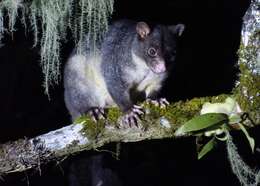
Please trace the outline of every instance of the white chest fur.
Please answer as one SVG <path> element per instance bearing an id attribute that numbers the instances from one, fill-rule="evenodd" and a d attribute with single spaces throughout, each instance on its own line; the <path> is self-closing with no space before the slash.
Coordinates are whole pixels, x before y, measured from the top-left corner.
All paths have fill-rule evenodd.
<path id="1" fill-rule="evenodd" d="M 145 91 L 146 95 L 146 97 L 150 97 L 148 96 L 155 91 L 157 91 L 161 89 L 163 80 L 165 79 L 166 75 L 166 74 L 159 75 L 154 73 L 151 71 L 149 71 L 148 75 L 141 81 L 137 88 L 138 91 Z"/>
<path id="2" fill-rule="evenodd" d="M 146 95 L 147 98 L 152 92 L 157 91 L 161 88 L 162 84 L 162 81 L 166 78 L 167 74 L 165 73 L 161 74 L 157 74 L 151 71 L 144 61 L 139 57 L 133 53 L 132 54 L 134 64 L 135 62 L 136 68 L 134 71 L 133 69 L 129 70 L 128 74 L 137 85 L 137 90 L 140 91 L 145 91 Z"/>

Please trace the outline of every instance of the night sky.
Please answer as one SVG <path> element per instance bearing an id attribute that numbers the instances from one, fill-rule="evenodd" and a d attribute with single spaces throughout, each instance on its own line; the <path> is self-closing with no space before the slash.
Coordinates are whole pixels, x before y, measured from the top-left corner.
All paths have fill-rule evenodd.
<path id="1" fill-rule="evenodd" d="M 242 18 L 249 5 L 249 0 L 204 0 L 200 1 L 190 0 L 162 0 L 158 1 L 140 0 L 115 0 L 115 10 L 112 20 L 124 18 L 168 25 L 180 23 L 185 24 L 186 29 L 180 42 L 176 65 L 161 94 L 171 101 L 185 100 L 196 97 L 217 95 L 221 93 L 229 93 L 232 89 L 237 78 L 238 69 L 235 65 L 237 61 L 237 51 L 239 46 Z M 0 109 L 0 143 L 20 138 L 36 136 L 69 124 L 70 119 L 63 100 L 63 90 L 62 79 L 59 86 L 53 87 L 50 92 L 51 100 L 45 95 L 42 83 L 43 78 L 39 62 L 39 47 L 32 48 L 32 33 L 25 34 L 19 22 L 17 26 L 18 30 L 14 35 L 13 39 L 7 34 L 4 40 L 5 44 L 0 50 L 0 100 L 1 104 Z M 105 153 L 106 159 L 105 166 L 114 170 L 119 176 L 125 186 L 165 186 L 171 185 L 178 186 L 199 185 L 204 186 L 225 185 L 234 186 L 241 185 L 231 171 L 227 157 L 225 145 L 220 143 L 216 150 L 200 161 L 196 161 L 196 150 L 194 137 L 177 140 L 155 140 L 136 143 L 122 144 L 121 149 L 120 161 L 115 160 L 109 153 Z M 27 186 L 27 175 L 29 178 L 30 186 L 57 185 L 67 186 L 68 165 L 79 158 L 88 157 L 97 152 L 85 152 L 77 156 L 69 158 L 59 165 L 51 163 L 42 168 L 42 175 L 31 171 L 26 174 L 11 175 L 6 177 L 4 182 L 0 181 L 0 186 Z M 259 164 L 259 159 L 251 155 L 246 141 L 240 133 L 234 132 L 234 138 L 241 147 L 241 153 L 251 165 Z M 73 42 L 68 38 L 62 49 L 62 59 L 63 65 L 73 48 Z M 102 149 L 114 149 L 116 145 L 112 144 Z M 259 129 L 250 132 L 255 138 Z"/>

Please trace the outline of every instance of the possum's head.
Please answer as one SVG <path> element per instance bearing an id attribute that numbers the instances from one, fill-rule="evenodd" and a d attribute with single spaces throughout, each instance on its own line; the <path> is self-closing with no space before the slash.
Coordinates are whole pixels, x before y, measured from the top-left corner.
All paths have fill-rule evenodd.
<path id="1" fill-rule="evenodd" d="M 134 48 L 135 48 L 134 53 L 142 59 L 146 64 L 153 72 L 158 74 L 166 72 L 168 68 L 174 60 L 176 55 L 176 41 L 179 36 L 181 36 L 185 26 L 181 24 L 169 26 L 162 26 L 160 25 L 156 26 L 152 29 L 144 22 L 138 22 L 136 25 L 136 30 L 138 38 Z"/>

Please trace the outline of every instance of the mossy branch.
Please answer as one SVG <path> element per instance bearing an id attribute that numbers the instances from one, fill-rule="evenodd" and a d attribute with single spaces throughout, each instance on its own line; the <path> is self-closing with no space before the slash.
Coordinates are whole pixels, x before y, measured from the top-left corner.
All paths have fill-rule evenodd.
<path id="1" fill-rule="evenodd" d="M 145 104 L 144 107 L 147 113 L 142 120 L 141 125 L 142 127 L 123 128 L 117 127 L 117 118 L 120 117 L 120 111 L 116 108 L 111 108 L 108 112 L 108 117 L 106 125 L 102 120 L 96 124 L 87 117 L 82 119 L 81 123 L 69 125 L 69 126 L 41 135 L 31 139 L 21 139 L 17 141 L 7 143 L 0 146 L 0 175 L 8 174 L 14 172 L 21 172 L 33 168 L 37 169 L 40 165 L 45 164 L 51 161 L 61 159 L 65 157 L 81 151 L 95 149 L 111 142 L 135 142 L 143 140 L 184 137 L 188 137 L 190 135 L 180 136 L 176 136 L 175 131 L 187 121 L 199 114 L 199 113 L 204 102 L 223 102 L 228 95 L 219 95 L 221 96 L 213 97 L 195 98 L 185 102 L 178 102 L 171 104 L 166 108 L 162 109 L 150 104 Z"/>
<path id="2" fill-rule="evenodd" d="M 151 105 L 145 105 L 147 113 L 142 121 L 143 128 L 131 127 L 133 128 L 124 128 L 124 129 L 116 127 L 116 120 L 120 111 L 114 108 L 110 109 L 108 115 L 109 115 L 108 122 L 105 127 L 100 123 L 94 123 L 90 121 L 86 123 L 73 124 L 68 126 L 31 139 L 20 139 L 20 140 L 0 145 L 0 175 L 16 172 L 21 172 L 31 168 L 37 168 L 39 165 L 68 156 L 77 152 L 85 150 L 95 149 L 111 142 L 134 142 L 143 140 L 167 138 L 175 138 L 175 132 L 181 125 L 183 123 L 199 113 L 202 105 L 205 101 L 213 101 L 218 102 L 222 101 L 227 96 L 223 95 L 222 96 L 211 98 L 198 98 L 185 102 L 179 102 L 169 105 L 167 109 L 161 109 Z"/>

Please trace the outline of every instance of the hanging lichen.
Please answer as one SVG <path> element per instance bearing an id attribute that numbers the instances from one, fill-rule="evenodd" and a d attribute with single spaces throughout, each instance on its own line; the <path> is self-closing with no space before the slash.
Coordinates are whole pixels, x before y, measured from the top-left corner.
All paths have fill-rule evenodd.
<path id="1" fill-rule="evenodd" d="M 1 16 L 2 23 L 3 25 L 3 19 L 4 21 L 3 14 L 5 10 L 9 19 L 8 25 L 8 29 L 11 33 L 12 32 L 14 31 L 14 27 L 16 20 L 16 19 L 18 15 L 18 11 L 19 7 L 21 7 L 23 6 L 20 0 L 8 1 L 10 0 L 3 0 L 1 3 L 0 9 L 2 17 Z M 0 28 L 3 29 L 5 28 Z"/>
<path id="2" fill-rule="evenodd" d="M 35 46 L 38 42 L 39 30 L 42 30 L 41 38 L 40 42 L 41 48 L 41 62 L 42 70 L 44 74 L 44 84 L 46 92 L 48 92 L 48 89 L 52 83 L 58 83 L 60 76 L 60 55 L 61 41 L 66 38 L 67 28 L 66 18 L 68 17 L 69 13 L 68 13 L 71 6 L 71 1 L 57 0 L 46 1 L 42 0 L 34 0 L 30 6 L 30 23 L 31 23 L 35 38 Z M 40 18 L 41 22 L 41 29 L 37 28 L 39 27 L 37 23 L 37 18 Z"/>
<path id="3" fill-rule="evenodd" d="M 22 11 L 21 12 L 21 16 L 20 18 L 23 24 L 25 24 L 25 8 L 22 0 L 11 0 L 13 1 L 7 0 L 3 0 L 0 4 L 0 43 L 2 39 L 5 31 L 10 34 L 12 34 L 15 30 L 15 26 L 16 20 L 18 16 L 18 10 Z M 4 28 L 4 16 L 5 14 L 8 18 L 7 29 Z"/>
<path id="4" fill-rule="evenodd" d="M 60 78 L 60 54 L 62 42 L 66 40 L 68 31 L 71 30 L 73 38 L 77 46 L 77 52 L 82 52 L 82 47 L 85 47 L 84 43 L 88 43 L 89 49 L 95 50 L 96 46 L 102 38 L 103 34 L 106 32 L 108 25 L 108 19 L 113 11 L 113 0 L 48 0 L 50 1 L 42 0 L 33 0 L 29 1 L 21 0 L 4 0 L 0 2 L 0 42 L 5 33 L 14 33 L 16 20 L 18 17 L 24 27 L 33 31 L 34 39 L 34 46 L 40 44 L 41 50 L 41 64 L 44 77 L 44 82 L 45 92 L 49 94 L 49 87 L 59 82 Z M 4 17 L 8 16 L 8 24 L 7 28 L 4 28 Z M 26 20 L 26 16 L 29 17 L 30 27 L 27 27 Z"/>
<path id="5" fill-rule="evenodd" d="M 226 142 L 227 146 L 228 159 L 229 159 L 233 173 L 237 176 L 241 184 L 245 186 L 257 186 L 260 182 L 260 171 L 250 168 L 242 159 L 239 154 L 237 150 L 237 148 L 233 142 L 231 135 L 228 132 L 228 137 Z"/>
<path id="6" fill-rule="evenodd" d="M 79 44 L 85 43 L 86 44 L 92 47 L 88 49 L 95 49 L 100 40 L 101 40 L 103 35 L 106 31 L 108 26 L 107 21 L 107 19 L 111 14 L 113 10 L 113 0 L 79 0 L 77 4 L 75 4 L 74 9 L 76 10 L 71 13 L 75 13 L 77 14 L 72 14 L 71 18 L 75 18 L 74 20 L 70 20 L 71 27 L 70 27 L 73 32 L 73 36 L 75 40 L 75 41 L 79 41 Z M 82 53 L 82 47 L 87 47 L 84 45 L 79 45 L 78 47 L 78 52 Z M 77 13 L 81 13 L 78 16 Z M 86 33 L 88 34 L 83 34 Z"/>

